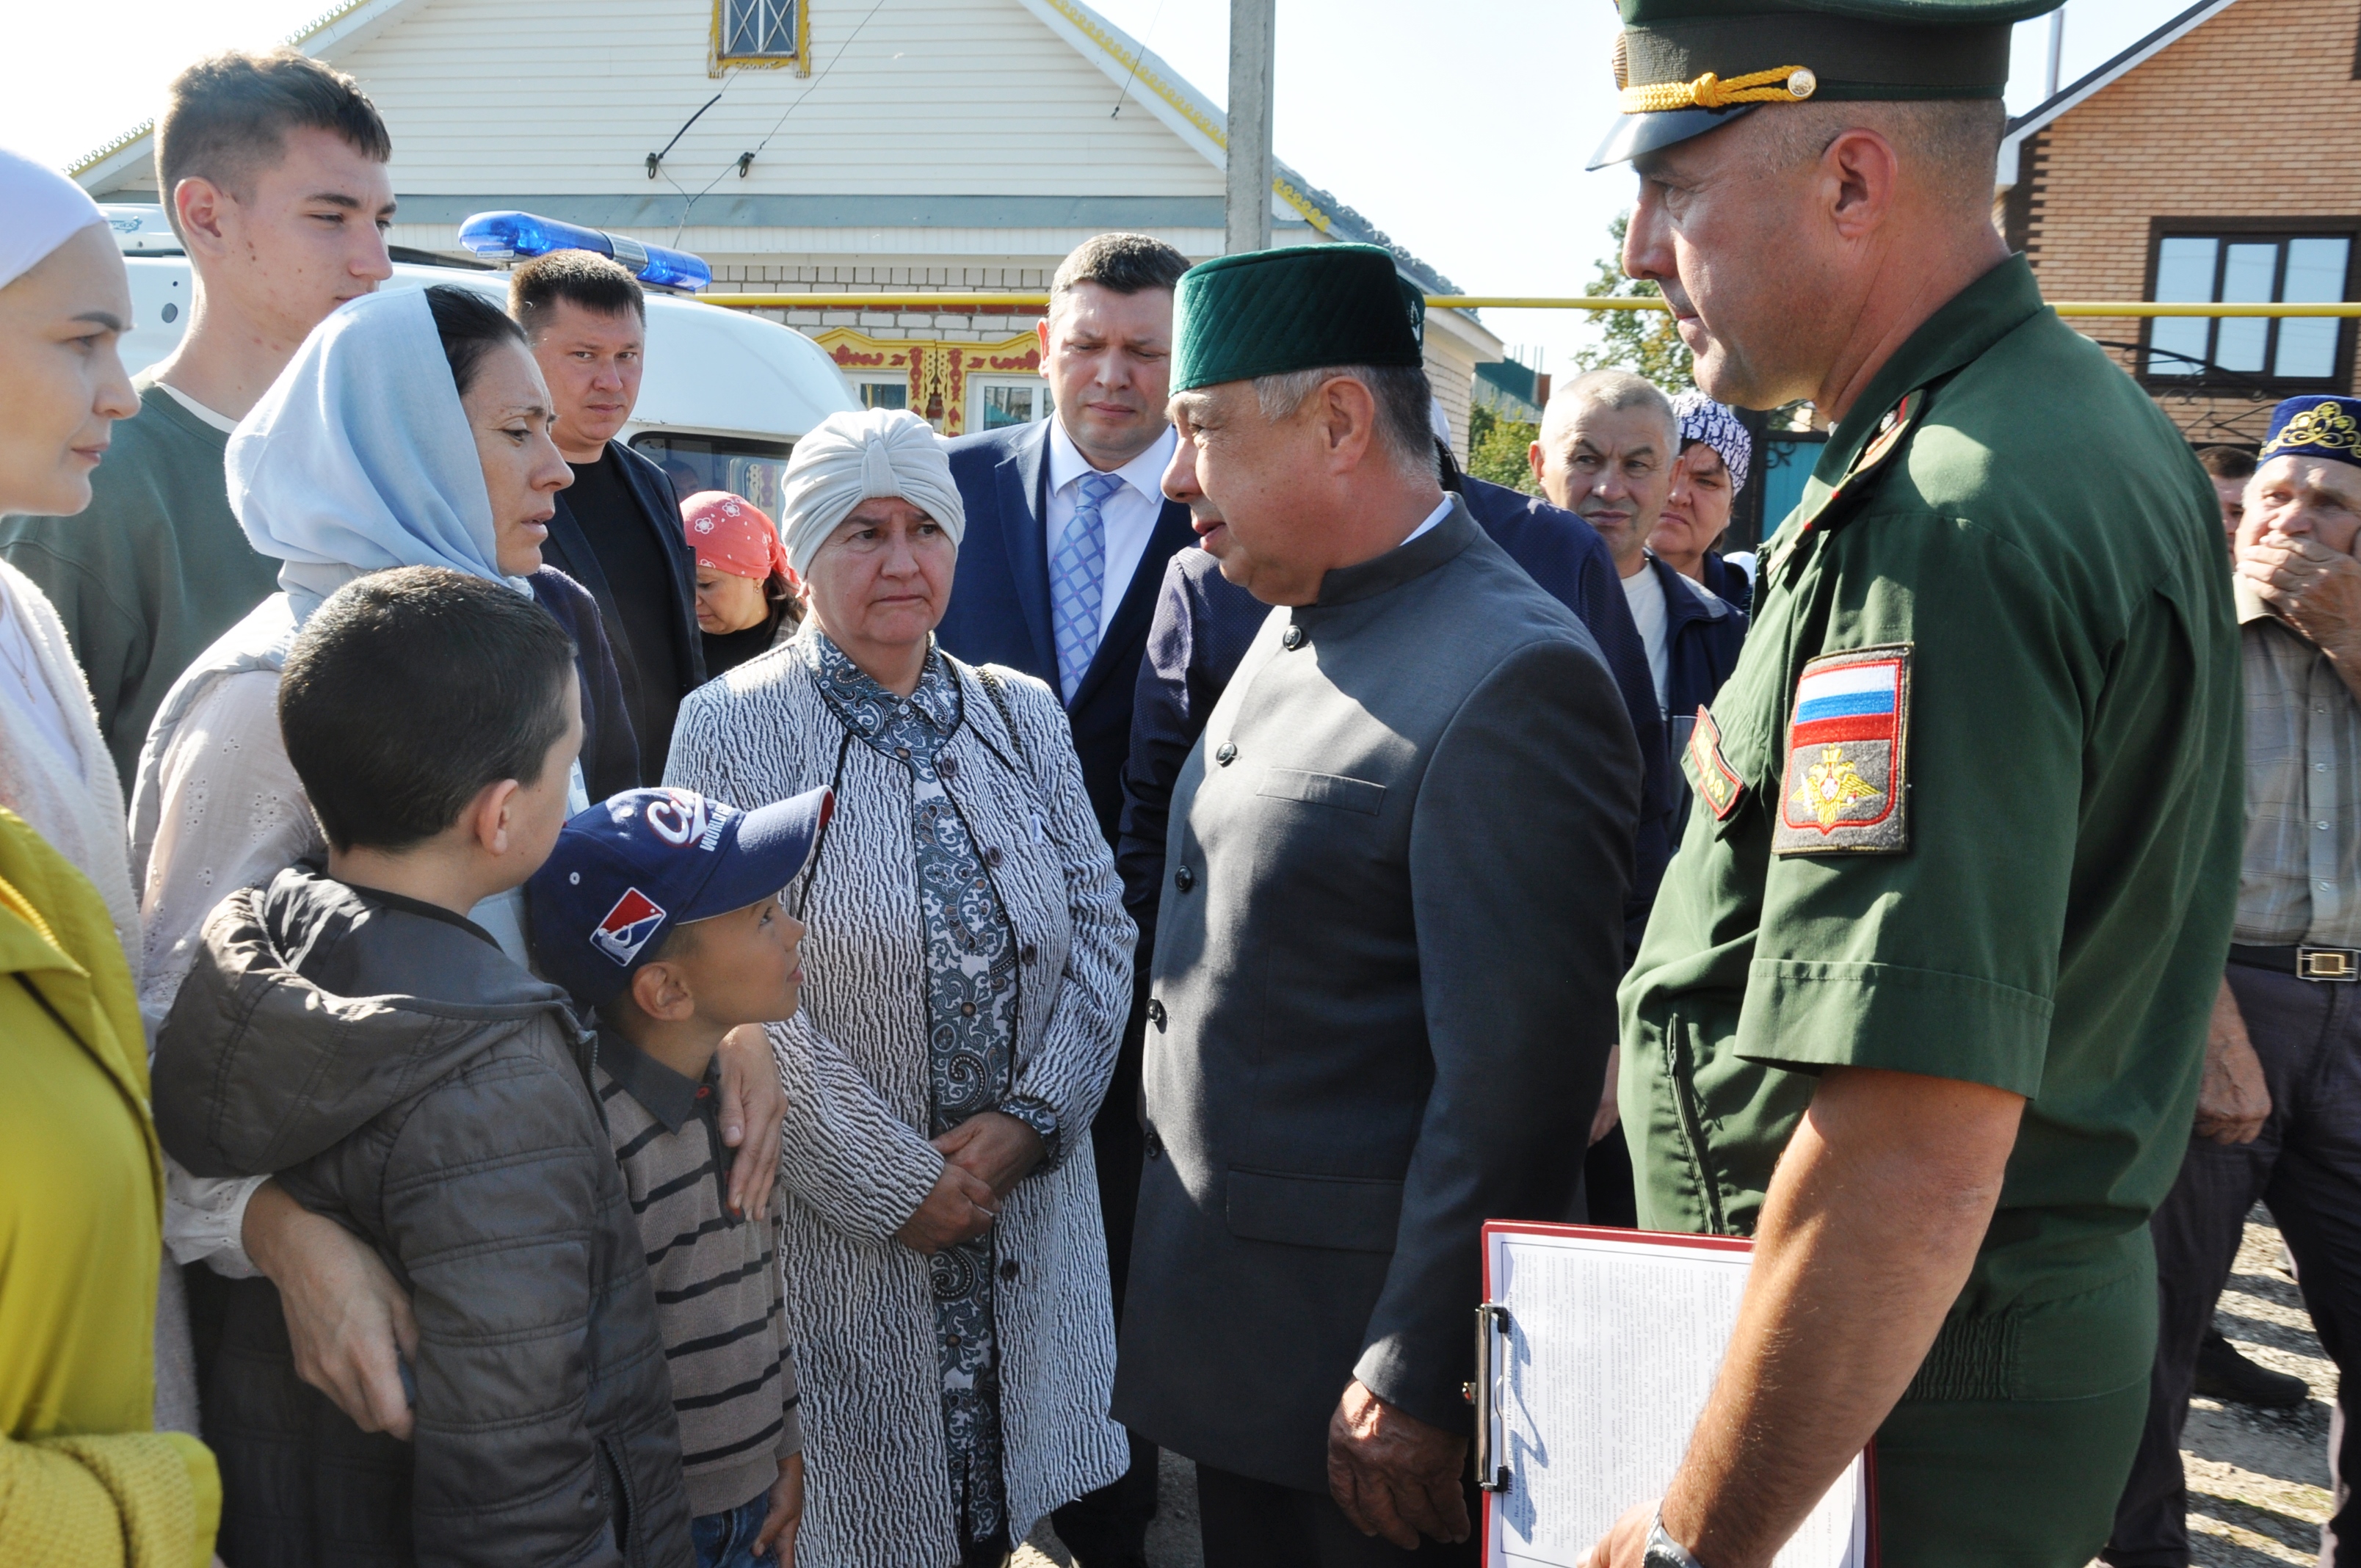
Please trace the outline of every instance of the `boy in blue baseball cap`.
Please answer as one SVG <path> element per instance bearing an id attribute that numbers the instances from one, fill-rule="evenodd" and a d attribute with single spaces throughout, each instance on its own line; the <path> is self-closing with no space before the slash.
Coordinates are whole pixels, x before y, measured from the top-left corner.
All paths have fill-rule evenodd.
<path id="1" fill-rule="evenodd" d="M 822 787 L 749 813 L 680 789 L 641 789 L 622 793 L 572 817 L 527 889 L 531 947 L 537 968 L 596 1015 L 598 1039 L 593 1078 L 648 1258 L 679 1424 L 698 1568 L 743 1568 L 759 1559 L 787 1560 L 802 1508 L 799 1398 L 785 1323 L 774 1219 L 755 1224 L 730 1208 L 713 1056 L 732 1028 L 785 1021 L 796 1012 L 803 976 L 797 953 L 806 927 L 785 907 L 785 890 L 807 865 L 832 809 L 832 793 Z"/>

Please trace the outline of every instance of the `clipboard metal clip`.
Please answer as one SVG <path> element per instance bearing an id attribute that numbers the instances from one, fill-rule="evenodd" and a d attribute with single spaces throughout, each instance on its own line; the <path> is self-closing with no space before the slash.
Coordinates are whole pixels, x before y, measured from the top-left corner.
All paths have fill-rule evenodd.
<path id="1" fill-rule="evenodd" d="M 1475 1377 L 1471 1388 L 1476 1416 L 1475 1462 L 1479 1490 L 1505 1494 L 1510 1489 L 1512 1475 L 1508 1466 L 1498 1464 L 1493 1440 L 1496 1417 L 1494 1350 L 1497 1343 L 1505 1341 L 1511 1329 L 1510 1310 L 1500 1302 L 1485 1302 L 1477 1308 Z"/>

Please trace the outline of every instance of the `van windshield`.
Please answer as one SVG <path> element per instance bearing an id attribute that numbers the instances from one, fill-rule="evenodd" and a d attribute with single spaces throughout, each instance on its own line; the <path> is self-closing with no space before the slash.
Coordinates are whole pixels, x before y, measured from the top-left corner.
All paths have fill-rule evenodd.
<path id="1" fill-rule="evenodd" d="M 724 490 L 749 499 L 774 518 L 780 517 L 781 483 L 792 444 L 722 437 L 691 436 L 670 433 L 643 433 L 632 439 L 631 448 L 658 464 L 671 479 L 677 500 L 702 490 Z"/>

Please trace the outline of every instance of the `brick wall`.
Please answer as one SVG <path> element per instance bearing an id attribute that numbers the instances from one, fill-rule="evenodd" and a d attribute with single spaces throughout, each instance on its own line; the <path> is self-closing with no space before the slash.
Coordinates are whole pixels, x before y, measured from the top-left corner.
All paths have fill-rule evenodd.
<path id="1" fill-rule="evenodd" d="M 2146 294 L 2152 218 L 2348 217 L 2361 214 L 2361 81 L 2354 80 L 2361 37 L 2361 0 L 2236 0 L 2235 4 L 2062 116 L 2024 146 L 2018 186 L 2001 205 L 2010 240 L 2024 246 L 2050 300 L 2139 299 Z M 2168 411 L 2194 440 L 2259 440 L 2270 398 L 2174 394 L 2161 399 Z M 2136 344 L 2140 336 L 2138 320 L 2091 318 L 2071 323 L 2104 343 Z M 2136 356 L 2114 350 L 2128 369 Z"/>

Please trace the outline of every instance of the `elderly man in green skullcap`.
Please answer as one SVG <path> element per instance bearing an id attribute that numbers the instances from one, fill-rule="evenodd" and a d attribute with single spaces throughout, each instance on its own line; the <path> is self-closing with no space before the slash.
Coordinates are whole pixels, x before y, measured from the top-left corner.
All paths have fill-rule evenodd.
<path id="1" fill-rule="evenodd" d="M 1146 1151 L 1113 1410 L 1131 1429 L 1196 1461 L 1205 1562 L 1229 1568 L 1329 1568 L 1403 1561 L 1473 1563 L 1467 1477 L 1469 1311 L 1479 1297 L 1478 1226 L 1490 1216 L 1564 1218 L 1572 1203 L 1609 1043 L 1642 767 L 1629 718 L 1595 642 L 1436 484 L 1418 300 L 1381 248 L 1326 245 L 1227 257 L 1192 269 L 1178 287 L 1171 415 L 1181 439 L 1165 482 L 1228 577 L 1274 607 L 1184 766 L 1174 791 L 1145 1040 Z"/>
<path id="2" fill-rule="evenodd" d="M 1648 1227 L 1753 1236 L 1754 1262 L 1738 1330 L 1685 1460 L 1660 1502 L 1640 1498 L 1590 1557 L 1601 1568 L 1764 1565 L 1850 1461 L 1874 1439 L 1875 1522 L 1885 1568 L 1980 1563 L 2080 1568 L 2102 1545 L 2141 1431 L 2158 1305 L 2147 1219 L 2171 1185 L 2191 1130 L 2237 886 L 2242 800 L 2237 637 L 2210 486 L 2177 430 L 2102 351 L 2061 324 L 1989 221 L 2011 26 L 2059 0 L 1624 0 L 1617 66 L 1625 115 L 1597 161 L 1631 160 L 1641 183 L 1623 265 L 1660 284 L 1709 397 L 1761 410 L 1808 399 L 1833 428 L 1801 501 L 1767 546 L 1743 656 L 1697 725 L 1685 764 L 1697 801 L 1621 1000 L 1621 1105 Z"/>

